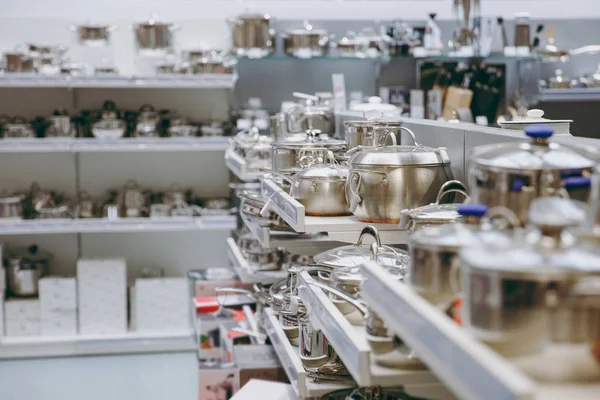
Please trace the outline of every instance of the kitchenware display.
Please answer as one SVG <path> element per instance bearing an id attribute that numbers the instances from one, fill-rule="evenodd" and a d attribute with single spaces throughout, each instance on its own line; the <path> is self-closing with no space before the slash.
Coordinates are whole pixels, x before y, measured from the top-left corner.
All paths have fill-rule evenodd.
<path id="1" fill-rule="evenodd" d="M 525 12 L 521 13 L 515 13 L 515 32 L 514 47 L 525 47 L 529 48 L 531 44 L 530 21 L 530 14 Z"/>
<path id="2" fill-rule="evenodd" d="M 554 76 L 548 78 L 546 86 L 551 89 L 558 89 L 567 88 L 571 87 L 571 79 L 565 77 L 561 69 L 556 69 Z"/>
<path id="3" fill-rule="evenodd" d="M 289 177 L 285 175 L 274 173 L 290 183 L 290 195 L 301 203 L 305 208 L 305 214 L 309 216 L 337 216 L 350 214 L 348 204 L 346 198 L 345 188 L 348 172 L 347 168 L 340 166 L 336 161 L 331 151 L 328 151 L 324 163 L 316 163 L 301 170 L 293 177 Z"/>
<path id="4" fill-rule="evenodd" d="M 356 33 L 352 31 L 348 31 L 345 36 L 341 38 L 335 43 L 335 47 L 337 54 L 343 57 L 356 57 L 361 55 L 362 48 L 361 43 L 357 37 Z"/>
<path id="5" fill-rule="evenodd" d="M 362 121 L 344 121 L 344 130 L 347 149 L 350 150 L 356 147 L 376 147 L 386 144 L 381 142 L 381 139 L 385 136 L 393 140 L 397 137 L 386 133 L 392 128 L 398 128 L 403 125 L 401 121 L 392 121 L 370 120 Z"/>
<path id="6" fill-rule="evenodd" d="M 191 67 L 191 72 L 194 74 L 229 74 L 233 72 L 233 68 L 238 62 L 233 58 L 227 57 L 214 51 L 201 58 L 195 59 L 190 63 Z"/>
<path id="7" fill-rule="evenodd" d="M 529 126 L 538 125 L 546 125 L 551 127 L 555 135 L 571 135 L 570 130 L 570 125 L 574 120 L 552 120 L 543 118 L 544 112 L 543 110 L 535 109 L 527 110 L 527 114 L 526 118 L 509 121 L 503 120 L 499 120 L 498 123 L 503 129 L 518 130 L 523 130 Z"/>
<path id="8" fill-rule="evenodd" d="M 205 137 L 209 137 L 224 136 L 225 134 L 225 130 L 222 122 L 212 122 L 211 123 L 203 124 L 200 128 L 201 136 Z"/>
<path id="9" fill-rule="evenodd" d="M 383 98 L 376 96 L 370 96 L 365 103 L 361 103 L 361 102 L 350 104 L 350 110 L 355 111 L 359 111 L 364 113 L 374 111 L 378 111 L 386 115 L 394 116 L 397 114 L 399 117 L 399 108 L 392 104 L 383 103 Z"/>
<path id="10" fill-rule="evenodd" d="M 600 278 L 600 254 L 598 247 L 576 239 L 567 229 L 583 224 L 587 217 L 585 209 L 579 204 L 568 199 L 556 197 L 541 197 L 532 202 L 528 218 L 534 229 L 516 231 L 510 241 L 486 240 L 465 248 L 460 253 L 462 287 L 464 292 L 463 309 L 463 319 L 468 330 L 476 337 L 506 356 L 522 355 L 539 352 L 550 341 L 559 342 L 579 343 L 588 339 L 586 312 L 589 308 L 589 296 L 577 296 L 582 284 Z"/>
<path id="11" fill-rule="evenodd" d="M 23 117 L 19 116 L 15 116 L 7 123 L 3 124 L 3 138 L 36 138 L 36 133 L 30 122 Z"/>
<path id="12" fill-rule="evenodd" d="M 170 125 L 166 132 L 169 137 L 193 137 L 197 136 L 198 131 L 198 127 L 189 123 L 186 118 L 178 118 L 170 121 Z"/>
<path id="13" fill-rule="evenodd" d="M 460 221 L 460 215 L 458 210 L 462 205 L 469 200 L 465 185 L 461 182 L 456 180 L 452 180 L 443 184 L 440 188 L 435 202 L 431 204 L 413 209 L 408 209 L 402 210 L 402 218 L 400 222 L 400 227 L 410 232 L 420 229 L 427 226 L 440 225 Z M 465 197 L 463 203 L 455 203 L 443 204 L 441 203 L 445 196 L 452 193 L 458 193 Z"/>
<path id="14" fill-rule="evenodd" d="M 4 189 L 0 194 L 0 221 L 5 220 L 18 220 L 23 219 L 23 196 L 20 195 L 10 194 Z"/>
<path id="15" fill-rule="evenodd" d="M 365 399 L 374 400 L 417 400 L 417 398 L 410 396 L 401 388 L 391 388 L 370 387 L 366 388 L 353 388 L 337 390 L 326 394 L 320 397 L 319 400 L 367 400 Z"/>
<path id="16" fill-rule="evenodd" d="M 54 111 L 52 116 L 48 117 L 49 124 L 50 124 L 46 131 L 46 137 L 76 137 L 77 131 L 75 125 L 72 121 L 65 108 L 61 108 Z"/>
<path id="17" fill-rule="evenodd" d="M 270 27 L 271 21 L 271 17 L 266 14 L 247 13 L 234 17 L 227 18 L 227 22 L 231 30 L 232 48 L 237 56 L 245 56 L 251 58 L 259 58 L 267 56 L 271 54 L 275 51 L 275 30 Z"/>
<path id="18" fill-rule="evenodd" d="M 140 108 L 137 119 L 134 134 L 135 137 L 159 137 L 159 130 L 160 118 L 158 114 L 152 106 L 148 104 L 143 104 Z"/>
<path id="19" fill-rule="evenodd" d="M 384 34 L 377 34 L 374 28 L 368 27 L 362 29 L 359 33 L 356 39 L 359 43 L 360 49 L 359 55 L 363 57 L 376 58 L 388 54 L 389 43 L 391 42 L 391 38 Z"/>
<path id="20" fill-rule="evenodd" d="M 116 30 L 116 26 L 86 23 L 81 25 L 72 25 L 67 28 L 73 32 L 74 32 L 78 44 L 83 46 L 96 47 L 106 46 L 110 44 L 111 34 Z"/>
<path id="21" fill-rule="evenodd" d="M 283 38 L 284 52 L 289 55 L 299 58 L 304 58 L 321 57 L 327 55 L 329 47 L 329 35 L 327 30 L 315 28 L 311 24 L 306 21 L 303 27 L 290 29 L 286 30 L 281 36 Z"/>
<path id="22" fill-rule="evenodd" d="M 305 162 L 309 162 L 309 159 L 323 161 L 328 151 L 332 151 L 334 155 L 345 152 L 345 142 L 340 140 L 330 139 L 328 135 L 323 135 L 321 131 L 315 130 L 310 130 L 301 138 L 290 138 L 280 141 L 272 143 L 272 171 L 282 173 L 294 173 L 299 171 L 306 165 Z"/>
<path id="23" fill-rule="evenodd" d="M 172 52 L 174 42 L 173 33 L 181 27 L 176 25 L 159 21 L 156 15 L 153 15 L 149 20 L 135 24 L 134 29 L 136 46 L 139 52 L 151 54 L 162 53 L 168 53 Z"/>
<path id="24" fill-rule="evenodd" d="M 123 217 L 142 217 L 146 206 L 146 197 L 145 195 L 134 180 L 129 180 L 120 191 L 118 195 L 118 199 L 117 203 L 120 204 L 123 209 Z"/>
<path id="25" fill-rule="evenodd" d="M 37 245 L 33 244 L 26 248 L 16 249 L 10 249 L 4 260 L 4 264 L 7 271 L 8 285 L 9 292 L 14 296 L 19 297 L 29 297 L 38 295 L 38 280 L 49 272 L 49 267 L 52 255 L 49 253 L 39 249 Z"/>
<path id="26" fill-rule="evenodd" d="M 586 199 L 589 195 L 589 179 L 600 157 L 598 150 L 592 147 L 556 143 L 550 140 L 554 130 L 549 126 L 537 125 L 525 127 L 525 133 L 531 140 L 527 142 L 518 142 L 478 146 L 472 150 L 468 174 L 472 200 L 473 202 L 482 203 L 490 207 L 501 205 L 510 209 L 518 215 L 524 225 L 527 215 L 531 202 L 538 197 L 552 195 L 565 191 L 572 197 Z M 586 179 L 588 188 L 581 187 Z"/>
<path id="27" fill-rule="evenodd" d="M 281 270 L 285 263 L 286 259 L 286 251 L 282 248 L 264 248 L 259 246 L 255 246 L 245 251 L 244 255 L 250 265 L 250 269 L 255 272 L 260 271 L 276 271 Z"/>
<path id="28" fill-rule="evenodd" d="M 35 72 L 34 65 L 34 59 L 30 55 L 23 52 L 13 51 L 15 52 L 5 52 L 3 55 L 3 60 L 4 72 L 11 73 L 31 73 Z"/>
<path id="29" fill-rule="evenodd" d="M 116 106 L 115 102 L 108 100 L 104 102 L 100 120 L 94 123 L 92 129 L 93 136 L 100 139 L 117 139 L 124 136 L 126 127 L 125 122 L 119 118 L 119 112 Z"/>
<path id="30" fill-rule="evenodd" d="M 78 194 L 78 201 L 75 214 L 77 218 L 91 218 L 95 217 L 95 205 L 90 195 L 84 190 L 80 190 Z"/>
<path id="31" fill-rule="evenodd" d="M 313 371 L 321 367 L 336 361 L 337 355 L 332 346 L 330 346 L 326 337 L 322 331 L 311 324 L 305 310 L 298 315 L 299 342 L 298 346 L 299 350 L 299 356 L 303 366 L 308 371 Z"/>
<path id="32" fill-rule="evenodd" d="M 404 127 L 398 127 L 390 130 L 408 132 L 413 142 L 411 145 L 384 146 L 364 149 L 355 153 L 349 161 L 350 169 L 346 186 L 346 192 L 350 205 L 350 210 L 360 221 L 367 222 L 390 223 L 399 223 L 402 216 L 402 210 L 419 207 L 433 203 L 442 185 L 454 177 L 450 168 L 451 163 L 445 148 L 431 148 L 418 144 L 412 131 Z"/>
<path id="33" fill-rule="evenodd" d="M 247 220 L 260 226 L 269 228 L 273 230 L 291 231 L 292 229 L 278 214 L 271 210 L 266 211 L 265 206 L 268 199 L 262 196 L 259 192 L 247 190 L 243 190 L 236 194 L 241 199 L 240 208 L 240 215 L 243 220 Z"/>

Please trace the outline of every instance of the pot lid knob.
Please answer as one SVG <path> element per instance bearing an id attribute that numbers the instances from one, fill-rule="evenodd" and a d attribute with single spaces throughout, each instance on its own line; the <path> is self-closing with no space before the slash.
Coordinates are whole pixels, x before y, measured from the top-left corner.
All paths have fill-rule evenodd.
<path id="1" fill-rule="evenodd" d="M 457 211 L 459 215 L 469 217 L 474 217 L 481 218 L 487 213 L 488 209 L 487 205 L 472 203 L 470 204 L 463 204 L 457 207 Z"/>
<path id="2" fill-rule="evenodd" d="M 543 115 L 544 115 L 544 111 L 540 109 L 532 109 L 527 111 L 527 117 L 534 119 L 542 119 Z"/>
<path id="3" fill-rule="evenodd" d="M 39 248 L 36 244 L 32 244 L 34 245 L 30 245 L 27 249 L 30 254 L 34 255 L 38 252 Z"/>
<path id="4" fill-rule="evenodd" d="M 591 186 L 591 178 L 587 177 L 579 176 L 575 176 L 577 177 L 569 177 L 565 178 L 564 183 L 565 190 L 566 189 L 570 189 L 587 188 Z"/>
<path id="5" fill-rule="evenodd" d="M 553 135 L 553 130 L 551 126 L 545 125 L 533 125 L 525 128 L 525 134 L 530 137 L 534 139 L 546 139 Z"/>

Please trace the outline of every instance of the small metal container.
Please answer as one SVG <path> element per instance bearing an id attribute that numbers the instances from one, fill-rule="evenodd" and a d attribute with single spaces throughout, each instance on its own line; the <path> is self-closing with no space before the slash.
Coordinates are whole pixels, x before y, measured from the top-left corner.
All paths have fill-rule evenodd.
<path id="1" fill-rule="evenodd" d="M 284 50 L 286 54 L 300 58 L 307 58 L 324 56 L 328 53 L 329 47 L 329 35 L 327 31 L 323 29 L 316 29 L 311 25 L 307 23 L 304 27 L 286 30 L 281 36 L 282 36 L 284 44 Z"/>
<path id="2" fill-rule="evenodd" d="M 10 195 L 5 191 L 0 195 L 0 219 L 5 220 L 19 220 L 23 218 L 23 207 L 22 203 L 23 197 L 20 196 Z"/>
<path id="3" fill-rule="evenodd" d="M 40 278 L 48 273 L 50 261 L 53 256 L 49 253 L 40 251 L 37 245 L 32 245 L 26 248 L 11 251 L 4 261 L 7 269 L 8 284 L 8 288 L 11 294 L 18 297 L 38 296 L 38 283 Z"/>
<path id="4" fill-rule="evenodd" d="M 286 251 L 282 248 L 273 248 L 253 247 L 245 251 L 245 255 L 251 267 L 255 271 L 274 271 L 281 270 L 286 261 Z"/>
<path id="5" fill-rule="evenodd" d="M 18 52 L 7 52 L 3 54 L 4 64 L 4 71 L 10 73 L 23 73 L 34 72 L 34 60 L 31 56 L 24 53 Z"/>
<path id="6" fill-rule="evenodd" d="M 102 25 L 83 24 L 81 25 L 71 25 L 68 29 L 75 33 L 78 44 L 85 46 L 96 47 L 101 46 L 105 46 L 109 44 L 112 32 L 116 29 L 116 26 Z"/>
<path id="7" fill-rule="evenodd" d="M 149 20 L 136 24 L 134 27 L 136 43 L 138 50 L 160 51 L 171 52 L 173 48 L 173 32 L 181 28 L 177 25 L 157 21 L 156 15 L 153 15 Z"/>
<path id="8" fill-rule="evenodd" d="M 236 17 L 232 17 L 227 20 L 231 30 L 232 44 L 233 49 L 238 56 L 247 56 L 251 58 L 258 58 L 267 56 L 271 54 L 275 51 L 275 30 L 270 28 L 271 18 L 268 14 L 245 14 Z"/>

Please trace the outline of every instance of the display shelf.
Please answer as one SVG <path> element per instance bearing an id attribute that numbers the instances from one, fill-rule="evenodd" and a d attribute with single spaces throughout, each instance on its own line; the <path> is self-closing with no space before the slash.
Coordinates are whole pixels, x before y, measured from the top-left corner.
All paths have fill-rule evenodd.
<path id="1" fill-rule="evenodd" d="M 270 308 L 265 309 L 265 330 L 277 355 L 296 394 L 300 398 L 306 398 L 319 397 L 330 392 L 341 389 L 354 386 L 353 384 L 335 383 L 316 383 L 309 377 L 300 360 L 297 346 L 292 346 L 279 324 L 278 318 Z"/>
<path id="2" fill-rule="evenodd" d="M 464 400 L 499 399 L 505 400 L 518 399 L 533 399 L 535 388 L 533 381 L 508 362 L 482 344 L 466 336 L 461 328 L 402 283 L 392 278 L 390 274 L 374 262 L 368 262 L 363 268 L 366 277 L 361 288 L 361 295 L 373 310 L 378 313 L 392 331 L 402 338 L 432 370 L 436 375 L 440 377 L 459 398 Z"/>
<path id="3" fill-rule="evenodd" d="M 317 254 L 326 250 L 344 245 L 344 243 L 332 240 L 325 234 L 300 234 L 295 232 L 281 231 L 274 231 L 260 225 L 254 221 L 242 218 L 245 225 L 263 247 L 282 247 L 292 254 L 309 255 L 309 256 Z"/>
<path id="4" fill-rule="evenodd" d="M 353 377 L 360 386 L 381 386 L 385 387 L 419 385 L 430 385 L 438 391 L 440 386 L 439 380 L 428 370 L 407 370 L 386 368 L 377 365 L 370 359 L 370 349 L 365 336 L 364 327 L 353 326 L 341 313 L 321 289 L 309 284 L 314 281 L 307 272 L 301 272 L 299 280 L 299 295 L 307 309 L 312 323 L 323 331 L 328 340 Z"/>
<path id="5" fill-rule="evenodd" d="M 225 164 L 234 175 L 244 182 L 249 182 L 258 180 L 263 177 L 264 173 L 260 171 L 256 170 L 250 170 L 245 160 L 238 154 L 232 149 L 228 149 L 225 153 Z"/>
<path id="6" fill-rule="evenodd" d="M 228 230 L 235 229 L 236 225 L 235 216 L 205 216 L 200 217 L 150 218 L 126 218 L 114 220 L 100 219 L 51 219 L 29 220 L 0 220 L 0 235 L 46 234 L 122 232 L 172 232 L 206 230 Z"/>
<path id="7" fill-rule="evenodd" d="M 71 152 L 75 153 L 94 152 L 176 152 L 183 151 L 187 152 L 194 151 L 225 151 L 229 146 L 228 137 L 191 137 L 189 138 L 132 138 L 110 139 L 82 138 L 42 138 L 20 139 L 0 139 L 0 153 L 14 153 Z"/>
<path id="8" fill-rule="evenodd" d="M 262 181 L 262 190 L 265 196 L 269 198 L 267 207 L 274 211 L 297 232 L 302 233 L 319 233 L 326 232 L 331 240 L 348 243 L 355 243 L 358 239 L 361 230 L 368 225 L 374 226 L 378 229 L 382 243 L 389 244 L 406 244 L 407 232 L 399 228 L 398 224 L 377 224 L 360 222 L 353 216 L 324 217 L 306 216 L 304 206 L 279 187 L 276 183 L 268 179 Z"/>
<path id="9" fill-rule="evenodd" d="M 541 102 L 566 102 L 589 101 L 600 101 L 600 88 L 582 88 L 578 89 L 572 88 L 567 88 L 565 89 L 541 89 L 537 99 Z"/>
<path id="10" fill-rule="evenodd" d="M 0 339 L 0 359 L 36 358 L 51 357 L 65 357 L 95 355 L 173 352 L 195 351 L 197 346 L 194 340 L 192 330 L 181 332 L 147 333 L 130 332 L 125 334 L 93 335 L 42 337 L 33 336 L 29 337 L 4 337 Z"/>
<path id="11" fill-rule="evenodd" d="M 244 283 L 257 283 L 270 284 L 285 278 L 287 276 L 287 272 L 282 270 L 276 271 L 252 271 L 250 265 L 244 257 L 236 242 L 233 238 L 227 238 L 227 252 L 229 259 L 240 279 Z"/>
<path id="12" fill-rule="evenodd" d="M 19 87 L 26 88 L 30 87 L 47 88 L 200 88 L 229 89 L 234 88 L 237 80 L 237 74 L 199 74 L 195 75 L 175 74 L 165 74 L 152 77 L 118 76 L 82 76 L 48 75 L 29 73 L 5 73 L 0 75 L 0 87 Z"/>

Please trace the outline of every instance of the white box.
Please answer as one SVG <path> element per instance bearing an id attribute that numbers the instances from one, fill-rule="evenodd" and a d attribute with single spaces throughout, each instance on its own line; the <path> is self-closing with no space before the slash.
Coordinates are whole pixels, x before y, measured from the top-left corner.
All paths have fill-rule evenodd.
<path id="1" fill-rule="evenodd" d="M 4 336 L 5 332 L 4 325 L 4 297 L 3 293 L 0 292 L 0 338 Z"/>
<path id="2" fill-rule="evenodd" d="M 77 335 L 77 310 L 75 309 L 67 310 L 69 309 L 62 309 L 60 310 L 50 310 L 46 311 L 42 310 L 41 319 L 41 334 L 44 336 L 72 336 Z"/>
<path id="3" fill-rule="evenodd" d="M 75 277 L 50 277 L 44 277 L 39 280 L 39 291 L 40 305 L 43 315 L 44 311 L 61 310 L 73 310 L 77 308 L 77 282 Z"/>
<path id="4" fill-rule="evenodd" d="M 163 331 L 183 331 L 191 329 L 190 320 L 190 301 L 188 293 L 188 282 L 186 278 L 182 277 L 177 277 L 173 278 L 151 278 L 137 279 L 135 282 L 135 294 L 132 300 L 134 304 L 135 316 L 134 322 L 135 330 L 139 332 L 146 331 L 156 332 Z"/>
<path id="5" fill-rule="evenodd" d="M 5 330 L 6 336 L 38 336 L 41 334 L 40 319 L 40 304 L 38 299 L 11 299 L 4 302 L 5 322 Z"/>
<path id="6" fill-rule="evenodd" d="M 77 278 L 79 321 L 79 334 L 100 334 L 127 333 L 127 289 L 126 264 L 124 259 L 99 260 L 83 259 L 77 262 Z"/>

